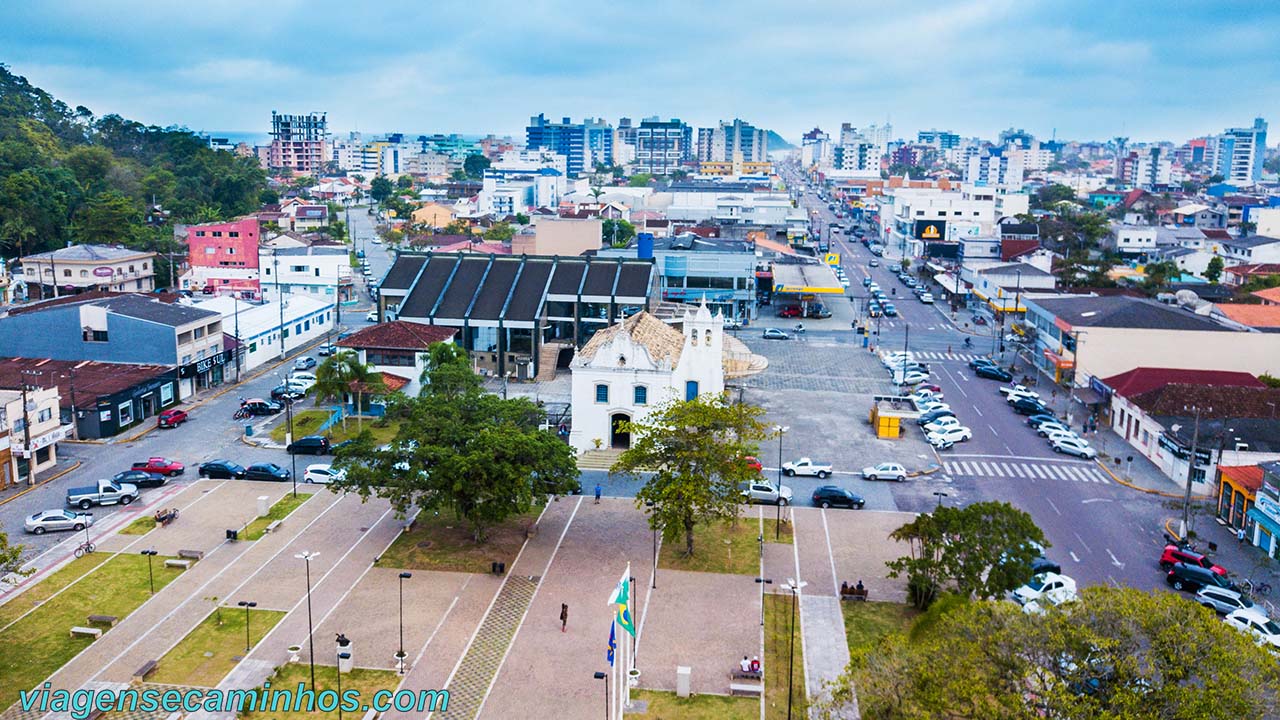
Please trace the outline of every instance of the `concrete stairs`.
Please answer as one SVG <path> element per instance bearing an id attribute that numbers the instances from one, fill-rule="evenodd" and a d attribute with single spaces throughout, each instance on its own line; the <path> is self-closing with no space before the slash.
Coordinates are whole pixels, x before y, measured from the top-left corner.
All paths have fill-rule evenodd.
<path id="1" fill-rule="evenodd" d="M 607 448 L 596 450 L 588 450 L 582 453 L 577 460 L 578 469 L 608 470 L 619 458 L 624 450 Z"/>
<path id="2" fill-rule="evenodd" d="M 563 348 L 568 347 L 568 343 L 549 342 L 542 345 L 539 350 L 537 378 L 541 383 L 552 380 L 556 377 L 558 356 Z"/>
<path id="3" fill-rule="evenodd" d="M 511 575 L 507 579 L 476 634 L 449 686 L 448 709 L 435 715 L 444 720 L 474 720 L 531 601 L 537 586 L 537 579 L 526 576 Z"/>

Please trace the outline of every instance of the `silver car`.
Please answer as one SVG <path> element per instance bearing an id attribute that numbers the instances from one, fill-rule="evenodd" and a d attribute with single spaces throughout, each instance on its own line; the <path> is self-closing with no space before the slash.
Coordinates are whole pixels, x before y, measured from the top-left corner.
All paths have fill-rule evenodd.
<path id="1" fill-rule="evenodd" d="M 1225 615 L 1240 609 L 1245 609 L 1253 607 L 1253 602 L 1239 592 L 1228 589 L 1211 586 L 1204 586 L 1196 594 L 1195 598 L 1198 603 L 1213 610 L 1218 613 Z"/>
<path id="2" fill-rule="evenodd" d="M 93 524 L 93 515 L 89 513 L 79 513 L 68 510 L 56 509 L 39 512 L 27 517 L 23 526 L 27 532 L 39 535 L 49 531 L 79 531 Z"/>
<path id="3" fill-rule="evenodd" d="M 744 484 L 742 491 L 744 497 L 750 503 L 761 503 L 787 506 L 792 503 L 793 493 L 790 487 L 782 486 L 780 490 L 771 482 L 759 480 Z"/>

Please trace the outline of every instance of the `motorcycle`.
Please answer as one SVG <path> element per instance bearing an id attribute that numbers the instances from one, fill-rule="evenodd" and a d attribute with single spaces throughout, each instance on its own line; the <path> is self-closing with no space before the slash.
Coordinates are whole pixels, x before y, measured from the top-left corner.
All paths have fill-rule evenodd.
<path id="1" fill-rule="evenodd" d="M 805 333 L 805 327 L 801 324 L 797 324 L 793 329 L 794 334 L 801 334 Z"/>

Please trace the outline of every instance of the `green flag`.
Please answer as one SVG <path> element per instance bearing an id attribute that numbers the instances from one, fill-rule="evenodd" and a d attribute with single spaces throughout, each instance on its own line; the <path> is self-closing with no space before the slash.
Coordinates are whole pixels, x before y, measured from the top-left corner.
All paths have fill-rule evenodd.
<path id="1" fill-rule="evenodd" d="M 616 606 L 616 623 L 634 637 L 636 633 L 629 607 L 630 603 L 630 582 L 629 567 L 620 580 L 609 602 Z"/>

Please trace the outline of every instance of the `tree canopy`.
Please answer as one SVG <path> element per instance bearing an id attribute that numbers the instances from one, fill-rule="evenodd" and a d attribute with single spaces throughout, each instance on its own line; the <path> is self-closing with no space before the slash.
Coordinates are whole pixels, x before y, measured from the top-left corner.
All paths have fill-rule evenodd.
<path id="1" fill-rule="evenodd" d="M 602 241 L 616 247 L 624 247 L 635 235 L 636 231 L 634 225 L 624 219 L 605 219 L 602 223 Z"/>
<path id="2" fill-rule="evenodd" d="M 491 162 L 488 158 L 481 154 L 471 154 L 464 159 L 463 166 L 463 171 L 467 179 L 479 179 L 483 176 L 483 172 L 491 166 Z"/>

